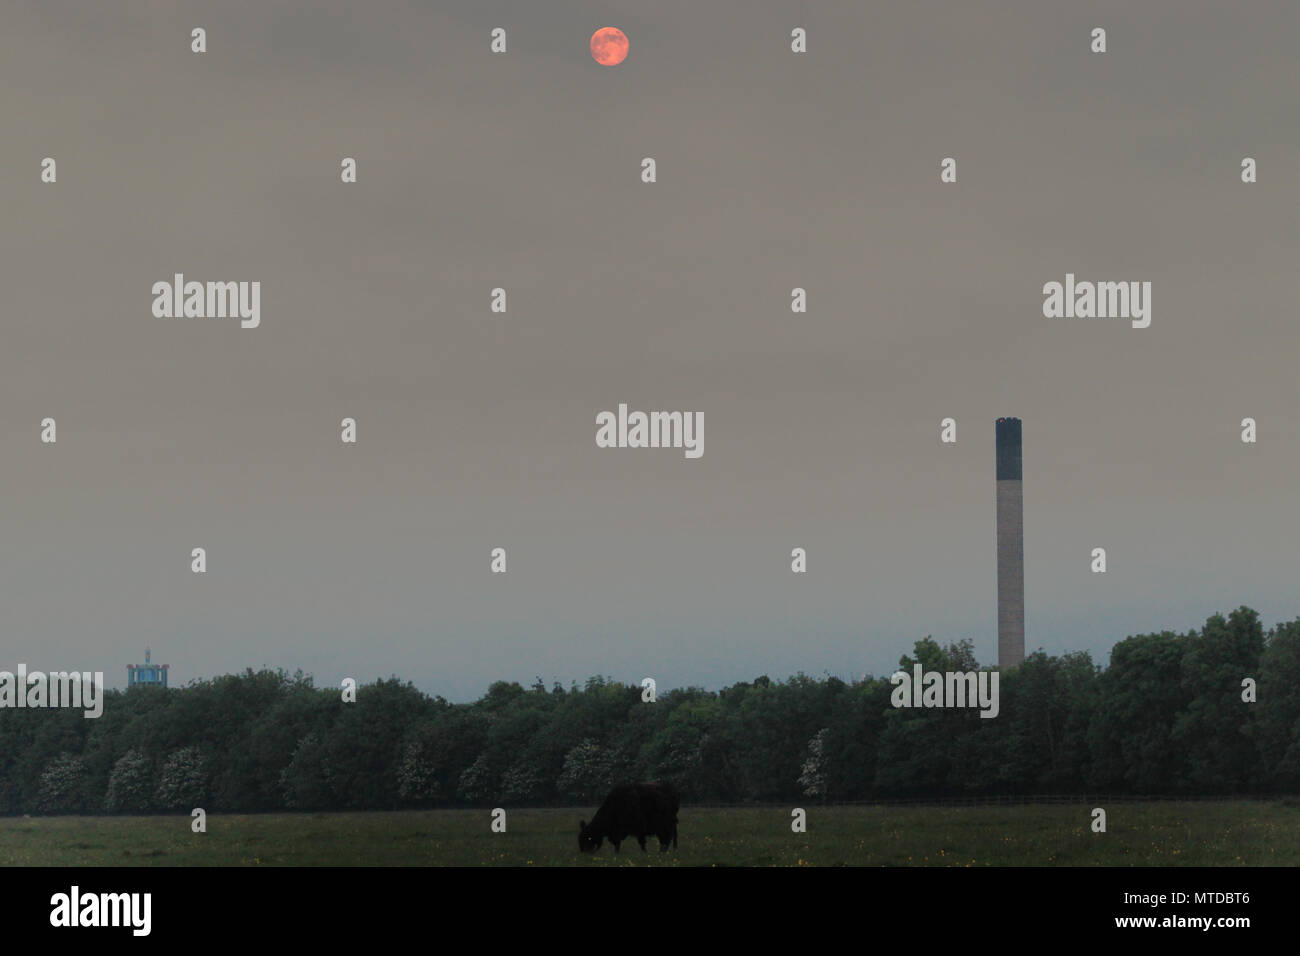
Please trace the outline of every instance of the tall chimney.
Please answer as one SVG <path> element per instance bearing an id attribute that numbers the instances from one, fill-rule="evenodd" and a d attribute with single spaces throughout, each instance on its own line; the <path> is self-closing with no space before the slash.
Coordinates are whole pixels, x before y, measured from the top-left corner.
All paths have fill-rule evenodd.
<path id="1" fill-rule="evenodd" d="M 996 423 L 996 508 L 998 619 L 998 668 L 1004 670 L 1019 665 L 1024 660 L 1024 576 L 1023 553 L 1022 458 L 1022 424 L 1020 418 L 999 418 Z"/>

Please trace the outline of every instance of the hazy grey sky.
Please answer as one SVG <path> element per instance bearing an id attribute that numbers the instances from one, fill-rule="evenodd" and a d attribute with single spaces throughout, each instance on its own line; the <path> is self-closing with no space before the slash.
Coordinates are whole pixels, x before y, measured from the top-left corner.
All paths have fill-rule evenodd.
<path id="1" fill-rule="evenodd" d="M 1209 614 L 1249 603 L 1270 623 L 1297 616 L 1300 450 L 1296 302 L 1300 5 L 1293 2 L 1007 3 L 693 2 L 52 3 L 9 3 L 0 17 L 0 180 L 5 268 L 0 431 L 5 448 L 0 665 L 103 670 L 117 686 L 148 643 L 178 683 L 253 666 L 303 667 L 324 684 L 395 674 L 456 701 L 476 698 L 493 679 L 580 681 L 591 674 L 713 687 L 758 675 L 887 673 L 917 638 L 973 639 L 981 661 L 996 660 L 994 419 L 1023 418 L 1027 650 L 1089 650 L 1101 661 L 1127 633 L 1198 627 Z M 178 272 L 192 279 L 261 281 L 261 325 L 153 317 L 151 285 Z M 1066 276 L 1152 282 L 1152 322 L 1044 319 L 1042 285 Z M 595 447 L 595 415 L 618 407 L 703 412 L 705 454 Z M 618 68 L 594 64 L 586 41 L 602 25 L 625 30 L 631 54 Z M 490 548 L 507 548 L 508 573 L 489 574 Z M 508 289 L 508 314 L 488 312 L 492 287 Z M 489 54 L 489 31 L 507 29 L 509 53 Z M 1108 29 L 1108 53 L 1089 52 L 1091 27 Z M 1259 183 L 1240 182 L 1241 157 L 1258 159 Z M 1089 572 L 1091 548 L 1107 548 L 1109 573 Z M 792 27 L 808 29 L 808 54 L 789 52 Z M 339 442 L 342 417 L 358 419 L 358 444 Z M 808 314 L 790 313 L 792 287 L 808 289 Z M 359 182 L 339 182 L 342 157 L 357 158 Z M 943 417 L 958 419 L 958 443 L 939 443 Z M 790 573 L 794 546 L 808 549 L 809 573 Z M 208 53 L 190 53 L 192 27 L 207 28 Z M 1258 444 L 1239 441 L 1244 416 L 1258 419 Z M 958 183 L 938 182 L 945 156 L 958 159 Z M 207 548 L 208 573 L 190 572 L 191 548 Z M 643 156 L 657 159 L 658 183 L 639 182 Z M 39 182 L 44 156 L 58 161 L 58 184 Z M 44 417 L 58 420 L 58 444 L 39 442 Z"/>

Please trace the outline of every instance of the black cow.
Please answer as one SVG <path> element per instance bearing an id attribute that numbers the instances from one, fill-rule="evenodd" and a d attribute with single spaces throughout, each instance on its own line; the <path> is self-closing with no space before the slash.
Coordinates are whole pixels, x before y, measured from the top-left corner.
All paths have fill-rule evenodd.
<path id="1" fill-rule="evenodd" d="M 580 821 L 579 846 L 581 852 L 592 852 L 599 848 L 603 840 L 608 838 L 617 854 L 621 842 L 630 834 L 636 837 L 641 849 L 645 852 L 647 835 L 655 835 L 659 838 L 661 852 L 666 852 L 670 841 L 675 850 L 677 846 L 677 815 L 679 807 L 679 798 L 675 789 L 668 783 L 619 784 L 611 791 L 589 824 L 584 821 Z"/>

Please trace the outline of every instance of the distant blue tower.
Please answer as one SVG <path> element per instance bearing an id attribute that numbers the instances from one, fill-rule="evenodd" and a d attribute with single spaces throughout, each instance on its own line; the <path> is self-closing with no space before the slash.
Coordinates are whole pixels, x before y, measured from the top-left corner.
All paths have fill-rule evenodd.
<path id="1" fill-rule="evenodd" d="M 167 686 L 169 665 L 151 665 L 151 650 L 146 646 L 145 665 L 127 665 L 128 677 L 128 688 L 133 686 L 142 685 Z"/>

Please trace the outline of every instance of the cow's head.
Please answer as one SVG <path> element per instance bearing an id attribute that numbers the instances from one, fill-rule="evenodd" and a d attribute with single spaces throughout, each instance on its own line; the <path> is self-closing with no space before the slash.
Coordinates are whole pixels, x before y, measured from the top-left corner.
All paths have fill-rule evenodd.
<path id="1" fill-rule="evenodd" d="M 602 837 L 591 835 L 586 821 L 580 821 L 579 834 L 579 848 L 581 852 L 593 852 L 598 849 L 602 843 Z"/>

